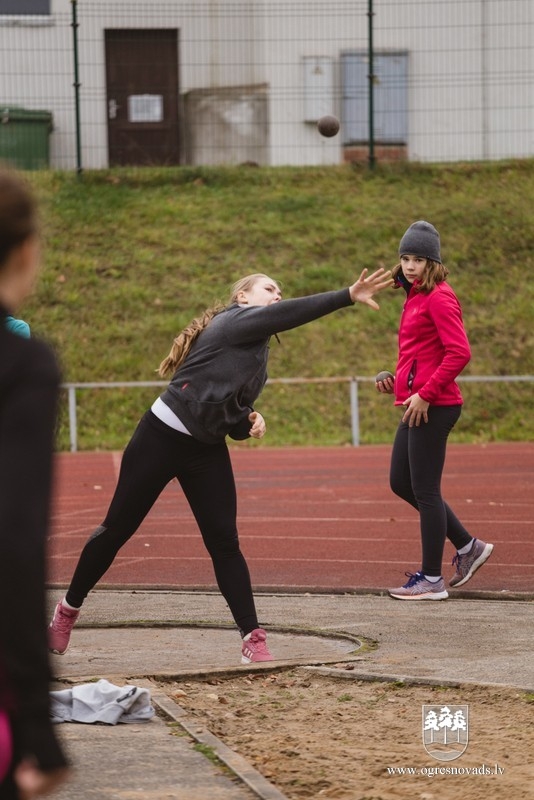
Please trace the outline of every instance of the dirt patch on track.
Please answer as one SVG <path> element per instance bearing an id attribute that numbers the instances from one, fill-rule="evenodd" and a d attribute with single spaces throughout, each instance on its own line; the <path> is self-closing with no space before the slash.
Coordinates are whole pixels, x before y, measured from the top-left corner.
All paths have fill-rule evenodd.
<path id="1" fill-rule="evenodd" d="M 177 682 L 161 686 L 185 711 L 242 756 L 292 800 L 303 798 L 331 798 L 337 800 L 404 800 L 409 797 L 425 800 L 460 797 L 464 800 L 483 800 L 509 795 L 516 800 L 532 800 L 534 780 L 532 745 L 534 738 L 534 694 L 509 689 L 479 687 L 441 688 L 347 680 L 301 669 L 295 669 L 272 674 L 256 673 L 235 677 Z M 422 705 L 445 707 L 468 705 L 468 745 L 461 756 L 446 762 L 430 756 L 422 740 Z"/>

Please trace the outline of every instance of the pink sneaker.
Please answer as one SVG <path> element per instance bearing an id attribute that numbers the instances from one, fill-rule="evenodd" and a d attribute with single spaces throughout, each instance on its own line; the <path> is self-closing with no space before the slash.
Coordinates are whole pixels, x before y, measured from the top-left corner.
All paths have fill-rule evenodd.
<path id="1" fill-rule="evenodd" d="M 243 638 L 242 649 L 242 655 L 241 664 L 248 664 L 254 662 L 261 662 L 272 661 L 273 658 L 268 649 L 266 642 L 266 631 L 258 627 Z"/>
<path id="2" fill-rule="evenodd" d="M 48 629 L 48 636 L 49 650 L 53 653 L 61 655 L 65 653 L 68 647 L 72 629 L 80 613 L 79 610 L 65 608 L 60 600 L 56 607 L 53 618 Z"/>

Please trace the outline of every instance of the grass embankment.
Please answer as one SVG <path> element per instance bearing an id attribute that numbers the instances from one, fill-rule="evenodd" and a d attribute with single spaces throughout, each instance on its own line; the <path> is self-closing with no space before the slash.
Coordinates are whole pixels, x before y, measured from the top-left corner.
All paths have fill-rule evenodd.
<path id="1" fill-rule="evenodd" d="M 442 255 L 451 272 L 450 281 L 460 296 L 474 355 L 465 375 L 534 374 L 533 339 L 534 275 L 534 161 L 478 165 L 383 167 L 372 173 L 351 168 L 187 168 L 86 173 L 80 181 L 73 174 L 39 173 L 30 177 L 40 196 L 47 255 L 38 291 L 22 312 L 36 333 L 54 343 L 63 364 L 65 382 L 157 380 L 155 370 L 179 330 L 199 311 L 216 299 L 225 299 L 230 284 L 245 273 L 263 271 L 280 281 L 287 298 L 349 285 L 363 267 L 394 266 L 400 236 L 414 219 L 429 218 L 442 233 Z M 404 298 L 394 290 L 379 297 L 379 314 L 358 305 L 281 336 L 281 344 L 271 343 L 270 377 L 375 375 L 376 370 L 395 367 L 397 326 Z M 267 418 L 269 433 L 261 445 L 329 445 L 351 443 L 348 384 L 305 387 L 268 385 L 257 405 Z M 466 406 L 453 441 L 479 441 L 533 439 L 532 384 L 463 384 Z M 142 412 L 158 392 L 154 389 L 85 390 L 78 394 L 79 449 L 121 449 Z M 399 417 L 389 399 L 377 394 L 372 383 L 362 383 L 359 392 L 362 443 L 390 442 Z M 60 447 L 68 449 L 68 425 L 65 402 L 60 427 Z"/>

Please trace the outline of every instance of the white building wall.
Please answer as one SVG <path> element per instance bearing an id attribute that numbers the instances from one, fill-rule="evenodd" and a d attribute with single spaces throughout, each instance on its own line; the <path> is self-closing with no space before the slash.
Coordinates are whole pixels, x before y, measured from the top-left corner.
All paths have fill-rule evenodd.
<path id="1" fill-rule="evenodd" d="M 409 159 L 419 161 L 436 160 L 449 161 L 480 158 L 480 132 L 482 128 L 482 115 L 480 87 L 480 4 L 475 2 L 454 3 L 419 0 L 410 4 L 388 4 L 376 15 L 374 39 L 377 49 L 386 50 L 401 47 L 409 52 L 408 118 L 409 122 L 408 153 Z"/>
<path id="2" fill-rule="evenodd" d="M 213 87 L 244 85 L 255 82 L 254 47 L 253 35 L 254 17 L 251 0 L 221 0 L 209 3 L 209 15 L 206 3 L 178 2 L 155 4 L 164 10 L 156 14 L 145 0 L 129 0 L 127 16 L 124 4 L 100 6 L 98 16 L 84 15 L 83 24 L 80 28 L 80 66 L 83 86 L 82 116 L 84 155 L 84 165 L 90 168 L 107 167 L 107 137 L 104 35 L 105 29 L 146 28 L 166 28 L 179 30 L 179 91 L 184 94 L 193 89 Z"/>
<path id="3" fill-rule="evenodd" d="M 525 157 L 534 155 L 534 2 L 530 0 L 508 0 L 508 2 L 485 3 L 486 31 L 486 46 L 484 63 L 486 107 L 485 132 L 486 145 L 483 149 L 484 156 L 490 158 Z"/>
<path id="4" fill-rule="evenodd" d="M 180 89 L 182 93 L 195 88 L 242 85 L 257 82 L 254 56 L 256 44 L 255 3 L 250 0 L 211 0 L 206 14 L 207 3 L 171 2 L 164 0 L 152 4 L 142 0 L 113 3 L 98 3 L 98 13 L 93 13 L 90 2 L 78 2 L 82 161 L 84 168 L 108 167 L 107 121 L 104 31 L 109 28 L 175 28 L 179 30 L 180 54 Z M 53 112 L 54 132 L 51 138 L 51 166 L 72 170 L 76 164 L 71 11 L 71 0 L 52 0 L 50 19 L 27 17 L 0 18 L 0 104 L 14 104 L 33 109 L 44 109 Z"/>
<path id="5" fill-rule="evenodd" d="M 49 20 L 43 17 L 13 18 L 0 18 L 0 108 L 12 105 L 32 109 L 42 109 L 53 113 L 54 132 L 50 138 L 50 157 L 52 165 L 71 168 L 75 165 L 75 121 L 72 113 L 73 95 L 73 75 L 72 30 L 67 26 L 70 19 L 70 1 L 61 0 L 59 15 L 63 12 L 63 19 L 53 18 Z M 65 17 L 65 7 L 68 13 Z"/>
<path id="6" fill-rule="evenodd" d="M 534 3 L 530 0 L 479 0 L 475 2 L 449 2 L 414 0 L 414 3 L 375 3 L 379 10 L 375 18 L 375 45 L 381 50 L 400 46 L 410 52 L 409 117 L 409 156 L 411 160 L 432 161 L 449 161 L 533 156 L 534 152 L 534 49 L 531 44 L 534 31 Z"/>
<path id="7" fill-rule="evenodd" d="M 326 4 L 319 14 L 316 6 L 286 3 L 275 17 L 271 12 L 272 4 L 264 0 L 262 64 L 263 78 L 270 86 L 271 160 L 272 165 L 293 165 L 334 164 L 342 162 L 342 135 L 326 140 L 318 134 L 316 126 L 312 121 L 306 121 L 304 95 L 304 58 L 309 57 L 331 58 L 333 67 L 333 80 L 331 102 L 324 107 L 324 114 L 341 115 L 340 54 L 343 49 L 366 46 L 366 18 L 356 4 L 354 13 L 349 16 L 334 15 L 328 16 Z"/>
<path id="8" fill-rule="evenodd" d="M 269 95 L 270 164 L 337 164 L 343 159 L 342 134 L 328 140 L 320 138 L 313 123 L 304 119 L 304 58 L 313 56 L 333 59 L 333 89 L 330 113 L 341 114 L 340 55 L 345 50 L 367 50 L 367 3 L 306 2 L 302 0 L 166 0 L 96 3 L 78 2 L 83 164 L 86 168 L 107 167 L 107 136 L 104 37 L 105 28 L 177 28 L 180 34 L 180 93 L 196 89 L 267 84 Z M 374 40 L 376 51 L 405 50 L 409 53 L 408 157 L 414 161 L 449 161 L 534 155 L 534 0 L 374 0 Z M 51 139 L 51 165 L 71 170 L 76 162 L 71 15 L 71 0 L 52 0 L 52 19 L 0 20 L 0 105 L 13 104 L 52 111 L 55 129 Z"/>

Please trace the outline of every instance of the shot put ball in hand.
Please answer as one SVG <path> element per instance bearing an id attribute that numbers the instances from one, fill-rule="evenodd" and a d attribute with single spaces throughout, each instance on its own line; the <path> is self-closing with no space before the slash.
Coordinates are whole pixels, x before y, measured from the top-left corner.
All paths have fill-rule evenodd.
<path id="1" fill-rule="evenodd" d="M 394 375 L 390 372 L 386 370 L 385 370 L 378 373 L 375 378 L 375 382 L 382 382 L 388 379 L 389 378 L 394 379 Z"/>
<path id="2" fill-rule="evenodd" d="M 340 126 L 339 120 L 335 116 L 331 115 L 325 115 L 319 119 L 317 123 L 317 127 L 321 135 L 328 138 L 335 136 L 339 132 Z"/>

